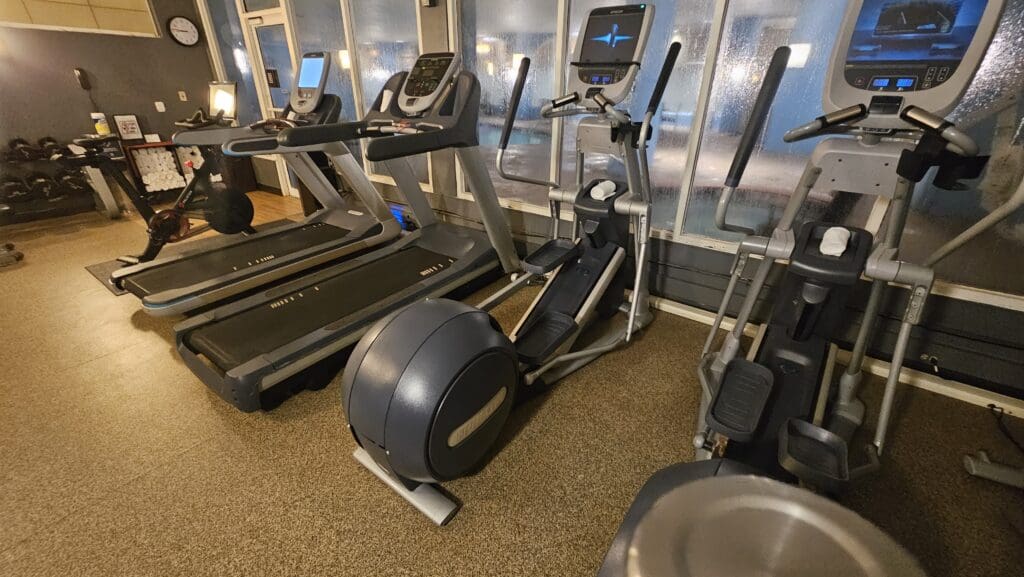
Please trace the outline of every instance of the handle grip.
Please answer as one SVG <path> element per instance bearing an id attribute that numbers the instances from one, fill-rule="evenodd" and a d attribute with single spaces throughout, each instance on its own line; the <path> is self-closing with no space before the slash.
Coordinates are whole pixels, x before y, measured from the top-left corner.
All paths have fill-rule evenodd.
<path id="1" fill-rule="evenodd" d="M 360 131 L 366 124 L 362 122 L 347 122 L 330 124 L 288 128 L 278 133 L 277 140 L 280 145 L 290 147 L 312 146 L 347 140 L 353 140 L 361 137 Z"/>
<path id="2" fill-rule="evenodd" d="M 499 144 L 499 149 L 505 150 L 507 147 L 525 86 L 527 76 L 531 62 L 529 58 L 523 57 L 520 63 L 516 81 L 514 85 Z"/>
<path id="3" fill-rule="evenodd" d="M 654 114 L 659 106 L 668 82 L 675 67 L 676 62 L 681 49 L 681 43 L 677 42 L 673 42 L 670 46 L 662 67 L 654 90 L 651 96 L 647 110 L 648 113 Z"/>
<path id="4" fill-rule="evenodd" d="M 911 105 L 901 111 L 900 116 L 903 120 L 927 130 L 933 131 L 951 144 L 957 147 L 962 156 L 975 156 L 978 152 L 978 146 L 972 138 L 955 127 L 953 123 L 920 107 Z"/>
<path id="5" fill-rule="evenodd" d="M 776 49 L 766 73 L 749 119 L 725 181 L 725 186 L 734 188 L 738 186 L 757 140 L 760 136 L 767 119 L 771 106 L 783 77 L 791 52 L 789 46 L 783 46 Z"/>

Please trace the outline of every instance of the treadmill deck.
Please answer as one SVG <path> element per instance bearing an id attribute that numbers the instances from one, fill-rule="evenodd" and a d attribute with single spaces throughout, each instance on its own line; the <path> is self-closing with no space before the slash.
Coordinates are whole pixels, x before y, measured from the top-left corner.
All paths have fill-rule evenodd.
<path id="1" fill-rule="evenodd" d="M 123 288 L 140 298 L 167 291 L 177 290 L 210 280 L 306 249 L 341 239 L 352 231 L 322 222 L 315 222 L 296 228 L 292 228 L 212 251 L 202 253 L 134 274 L 123 281 Z"/>

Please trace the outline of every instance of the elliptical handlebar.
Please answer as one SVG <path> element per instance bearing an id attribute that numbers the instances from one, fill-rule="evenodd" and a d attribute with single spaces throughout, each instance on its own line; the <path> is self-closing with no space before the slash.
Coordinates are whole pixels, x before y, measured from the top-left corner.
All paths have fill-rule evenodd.
<path id="1" fill-rule="evenodd" d="M 524 56 L 520 63 L 518 72 L 509 103 L 505 121 L 499 144 L 499 149 L 502 150 L 506 149 L 509 141 L 524 89 L 531 62 L 530 58 Z"/>
<path id="2" fill-rule="evenodd" d="M 787 131 L 783 137 L 784 142 L 790 143 L 820 135 L 830 128 L 836 125 L 858 121 L 868 115 L 868 109 L 862 104 L 857 104 L 816 118 L 810 122 Z"/>
<path id="3" fill-rule="evenodd" d="M 979 150 L 977 143 L 968 135 L 960 130 L 951 122 L 920 107 L 911 105 L 903 109 L 900 114 L 900 118 L 910 123 L 932 132 L 947 141 L 950 151 L 962 156 L 969 157 L 976 156 Z"/>
<path id="4" fill-rule="evenodd" d="M 660 105 L 663 95 L 675 66 L 678 56 L 681 50 L 681 42 L 673 42 L 669 47 L 666 57 L 664 61 L 654 90 L 649 101 L 646 113 L 654 115 Z"/>
<path id="5" fill-rule="evenodd" d="M 761 135 L 773 102 L 784 75 L 791 52 L 789 46 L 781 46 L 775 50 L 766 73 L 732 163 L 726 177 L 716 210 L 715 217 L 716 226 L 721 230 L 746 234 L 753 234 L 754 230 L 744 227 L 727 224 L 726 217 L 732 196 L 742 177 L 757 140 Z"/>
<path id="6" fill-rule="evenodd" d="M 531 62 L 530 58 L 524 57 L 520 62 L 519 68 L 511 96 L 499 144 L 496 160 L 496 167 L 499 175 L 508 180 L 552 188 L 556 188 L 560 185 L 557 182 L 520 176 L 509 173 L 505 170 L 503 161 L 505 152 L 512 132 L 526 82 Z M 542 110 L 542 116 L 548 117 L 545 110 L 549 110 L 550 102 Z"/>

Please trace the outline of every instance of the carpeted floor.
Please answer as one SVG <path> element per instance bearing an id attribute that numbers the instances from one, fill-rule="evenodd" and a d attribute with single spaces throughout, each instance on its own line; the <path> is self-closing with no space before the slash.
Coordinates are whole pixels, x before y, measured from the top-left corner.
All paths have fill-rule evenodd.
<path id="1" fill-rule="evenodd" d="M 59 230 L 13 234 L 27 261 L 0 273 L 0 468 L 0 576 L 105 576 L 516 575 L 593 576 L 622 516 L 639 486 L 656 469 L 692 456 L 691 440 L 698 393 L 694 369 L 707 327 L 662 313 L 634 347 L 604 356 L 516 414 L 503 448 L 482 473 L 447 486 L 466 506 L 446 528 L 434 527 L 349 457 L 354 445 L 345 429 L 337 381 L 323 391 L 302 393 L 271 413 L 241 414 L 210 393 L 182 364 L 172 346 L 172 321 L 147 317 L 131 297 L 114 297 L 82 267 L 136 249 L 142 232 L 139 221 L 105 222 L 91 216 L 74 218 Z M 1024 510 L 1022 493 L 966 475 L 959 462 L 963 453 L 985 447 L 998 460 L 1022 464 L 984 410 L 918 390 L 904 389 L 883 471 L 846 496 L 846 503 L 886 529 L 918 557 L 932 576 L 1020 576 L 1024 542 L 1011 526 Z M 504 304 L 496 313 L 506 329 L 526 304 L 525 294 Z M 873 382 L 867 396 L 876 403 L 879 382 Z"/>

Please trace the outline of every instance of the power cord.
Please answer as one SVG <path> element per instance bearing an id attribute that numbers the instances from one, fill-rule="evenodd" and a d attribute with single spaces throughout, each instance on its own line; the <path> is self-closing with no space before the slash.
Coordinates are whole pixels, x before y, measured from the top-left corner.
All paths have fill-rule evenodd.
<path id="1" fill-rule="evenodd" d="M 1008 427 L 1005 421 L 1005 408 L 993 404 L 989 404 L 988 409 L 995 419 L 997 426 L 1002 434 L 1024 455 L 1024 444 L 1017 440 Z"/>

